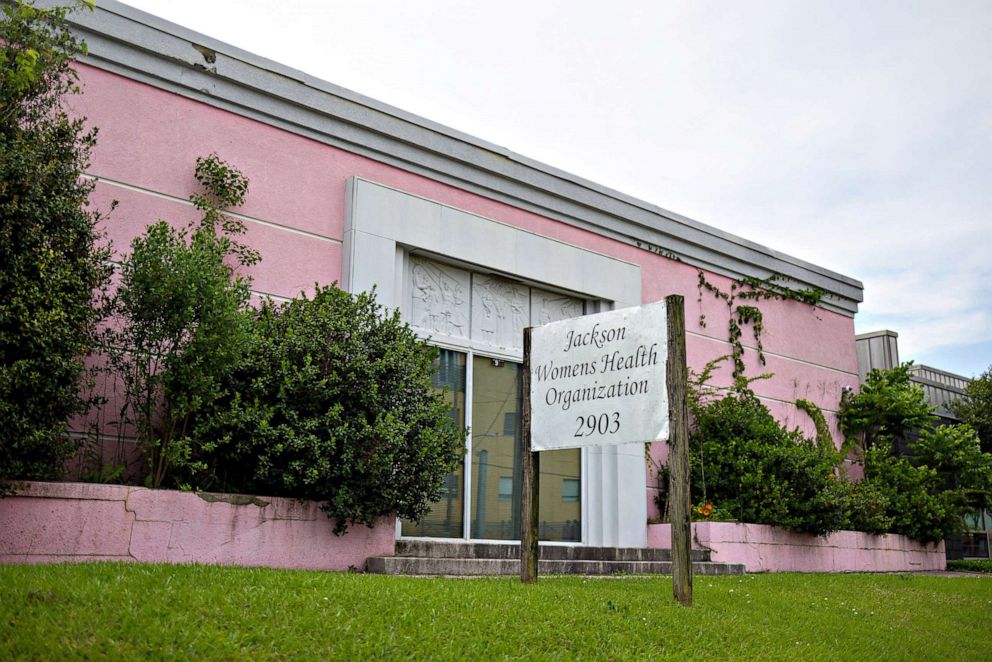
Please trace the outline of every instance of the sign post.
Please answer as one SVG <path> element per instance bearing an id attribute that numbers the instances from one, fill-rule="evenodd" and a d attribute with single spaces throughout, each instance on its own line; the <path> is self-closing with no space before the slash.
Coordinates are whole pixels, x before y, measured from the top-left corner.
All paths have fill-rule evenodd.
<path id="1" fill-rule="evenodd" d="M 555 449 L 651 442 L 669 438 L 670 413 L 687 412 L 683 297 L 674 296 L 662 302 L 555 322 L 524 330 L 524 349 L 521 454 L 523 473 L 521 508 L 521 580 L 527 584 L 536 581 L 538 565 L 538 452 Z M 686 455 L 686 471 L 679 475 L 686 483 L 681 493 L 688 499 L 688 467 Z M 665 371 L 669 361 L 682 361 L 674 375 Z M 679 534 L 673 525 L 673 545 L 680 545 Z M 681 354 L 672 354 L 672 343 L 681 347 Z M 672 567 L 692 571 L 684 563 Z M 683 418 L 681 430 L 688 429 Z M 688 519 L 688 500 L 684 510 Z"/>
<path id="2" fill-rule="evenodd" d="M 532 451 L 531 438 L 531 414 L 530 395 L 531 387 L 530 360 L 532 336 L 532 328 L 528 327 L 524 331 L 523 349 L 524 353 L 522 376 L 522 410 L 521 414 L 522 426 L 520 459 L 522 470 L 521 499 L 521 582 L 532 583 L 536 582 L 538 570 L 539 464 L 539 454 Z"/>
<path id="3" fill-rule="evenodd" d="M 669 489 L 670 499 L 669 510 L 671 526 L 673 594 L 676 600 L 684 606 L 692 606 L 691 538 L 688 444 L 687 363 L 686 358 L 684 300 L 679 294 L 666 297 L 668 342 L 668 369 L 666 379 L 669 413 Z"/>

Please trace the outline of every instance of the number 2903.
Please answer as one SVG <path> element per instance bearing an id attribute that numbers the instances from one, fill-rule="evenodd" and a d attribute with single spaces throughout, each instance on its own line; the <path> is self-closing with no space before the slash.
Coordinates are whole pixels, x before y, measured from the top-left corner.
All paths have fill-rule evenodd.
<path id="1" fill-rule="evenodd" d="M 582 416 L 576 418 L 577 428 L 573 436 L 578 437 L 590 436 L 596 434 L 603 435 L 616 433 L 620 428 L 620 412 L 611 412 L 597 415 L 593 414 Z"/>

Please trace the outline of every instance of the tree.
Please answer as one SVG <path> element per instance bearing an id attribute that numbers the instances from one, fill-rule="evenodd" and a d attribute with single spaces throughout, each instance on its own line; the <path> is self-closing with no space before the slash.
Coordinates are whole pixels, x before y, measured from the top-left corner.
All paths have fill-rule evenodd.
<path id="1" fill-rule="evenodd" d="M 173 469 L 179 469 L 189 460 L 192 428 L 196 416 L 223 394 L 224 375 L 238 362 L 248 336 L 250 279 L 237 273 L 237 267 L 257 263 L 259 254 L 233 239 L 246 230 L 240 220 L 219 211 L 241 205 L 248 192 L 248 180 L 235 168 L 214 155 L 197 159 L 195 174 L 206 192 L 190 196 L 195 206 L 204 213 L 200 221 L 178 230 L 162 220 L 147 227 L 145 233 L 132 241 L 130 253 L 121 261 L 119 286 L 108 301 L 109 322 L 101 337 L 111 374 L 124 388 L 124 405 L 119 421 L 133 426 L 148 469 L 147 485 L 161 487 Z"/>
<path id="2" fill-rule="evenodd" d="M 85 47 L 67 31 L 66 14 L 80 6 L 42 9 L 22 2 L 0 5 L 0 248 L 0 412 L 0 478 L 39 479 L 54 477 L 80 445 L 65 434 L 68 419 L 86 408 L 79 396 L 85 357 L 92 346 L 98 316 L 92 296 L 108 280 L 107 250 L 97 247 L 99 214 L 85 208 L 93 183 L 83 178 L 97 130 L 85 128 L 83 119 L 69 117 L 63 104 L 64 96 L 78 92 L 77 79 L 70 62 Z"/>
<path id="3" fill-rule="evenodd" d="M 859 393 L 844 396 L 840 410 L 840 429 L 849 440 L 858 436 L 866 449 L 878 444 L 891 445 L 897 451 L 904 448 L 905 444 L 916 431 L 932 424 L 932 407 L 927 400 L 923 388 L 910 382 L 910 362 L 891 369 L 870 371 Z"/>
<path id="4" fill-rule="evenodd" d="M 992 453 L 992 365 L 980 377 L 971 381 L 966 388 L 967 397 L 954 401 L 951 405 L 951 409 L 963 422 L 968 424 L 976 431 L 981 443 L 981 447 L 984 452 Z"/>
<path id="5" fill-rule="evenodd" d="M 886 516 L 893 520 L 891 530 L 925 542 L 936 542 L 964 530 L 964 516 L 976 509 L 992 505 L 992 455 L 982 452 L 977 436 L 970 425 L 938 425 L 921 387 L 910 384 L 908 363 L 896 368 L 871 371 L 859 394 L 845 397 L 840 410 L 840 426 L 849 439 L 860 434 L 864 442 L 865 486 L 882 495 L 887 503 Z"/>

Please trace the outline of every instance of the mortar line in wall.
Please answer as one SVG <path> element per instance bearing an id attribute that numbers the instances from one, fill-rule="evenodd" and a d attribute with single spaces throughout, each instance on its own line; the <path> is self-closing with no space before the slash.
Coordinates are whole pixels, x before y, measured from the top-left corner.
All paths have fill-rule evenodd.
<path id="1" fill-rule="evenodd" d="M 762 350 L 765 355 L 774 357 L 833 372 L 860 379 L 857 372 L 851 372 L 815 363 L 794 357 L 792 357 L 767 350 Z M 714 342 L 729 345 L 728 341 L 704 334 L 687 330 L 685 334 L 701 338 Z M 741 343 L 744 348 L 757 352 L 757 348 Z"/>
<path id="2" fill-rule="evenodd" d="M 108 434 L 97 432 L 91 432 L 80 430 L 67 430 L 66 435 L 72 438 L 81 438 L 83 439 L 90 438 L 101 441 L 109 441 L 114 442 L 119 441 L 131 443 L 137 443 L 137 437 L 123 436 L 118 437 L 116 434 Z"/>
<path id="3" fill-rule="evenodd" d="M 269 221 L 264 220 L 238 213 L 224 210 L 225 214 L 244 221 L 306 237 L 334 244 L 340 246 L 344 242 L 334 238 Z M 83 177 L 123 189 L 141 193 L 150 196 L 191 207 L 195 207 L 190 200 L 101 176 L 86 173 Z"/>
<path id="4" fill-rule="evenodd" d="M 769 396 L 757 395 L 759 400 L 764 400 L 795 406 L 795 401 L 785 400 Z M 728 393 L 731 391 L 731 387 L 724 387 L 712 386 L 711 389 Z M 820 407 L 821 411 L 828 413 L 838 414 L 840 410 Z M 796 398 L 800 400 L 804 398 Z"/>
<path id="5" fill-rule="evenodd" d="M 292 297 L 288 297 L 252 288 L 249 290 L 250 294 L 262 297 L 267 297 L 280 302 L 287 302 L 292 300 Z M 105 264 L 118 269 L 122 264 L 122 262 L 118 260 L 104 260 Z"/>
<path id="6" fill-rule="evenodd" d="M 293 298 L 262 291 L 254 289 L 250 289 L 250 293 L 257 296 L 270 298 L 276 301 L 281 302 L 290 302 Z"/>

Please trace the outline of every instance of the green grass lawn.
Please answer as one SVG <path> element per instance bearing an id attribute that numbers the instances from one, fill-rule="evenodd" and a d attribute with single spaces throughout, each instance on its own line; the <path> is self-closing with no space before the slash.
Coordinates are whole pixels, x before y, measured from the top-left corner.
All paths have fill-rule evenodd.
<path id="1" fill-rule="evenodd" d="M 760 575 L 694 578 L 696 606 L 688 610 L 672 604 L 670 577 L 593 579 L 542 576 L 537 585 L 523 586 L 515 579 L 428 579 L 236 568 L 101 563 L 76 565 L 0 566 L 0 660 L 35 659 L 457 659 L 480 660 L 521 657 L 543 659 L 818 659 L 992 660 L 992 578 L 979 576 L 944 577 L 909 575 Z"/>

